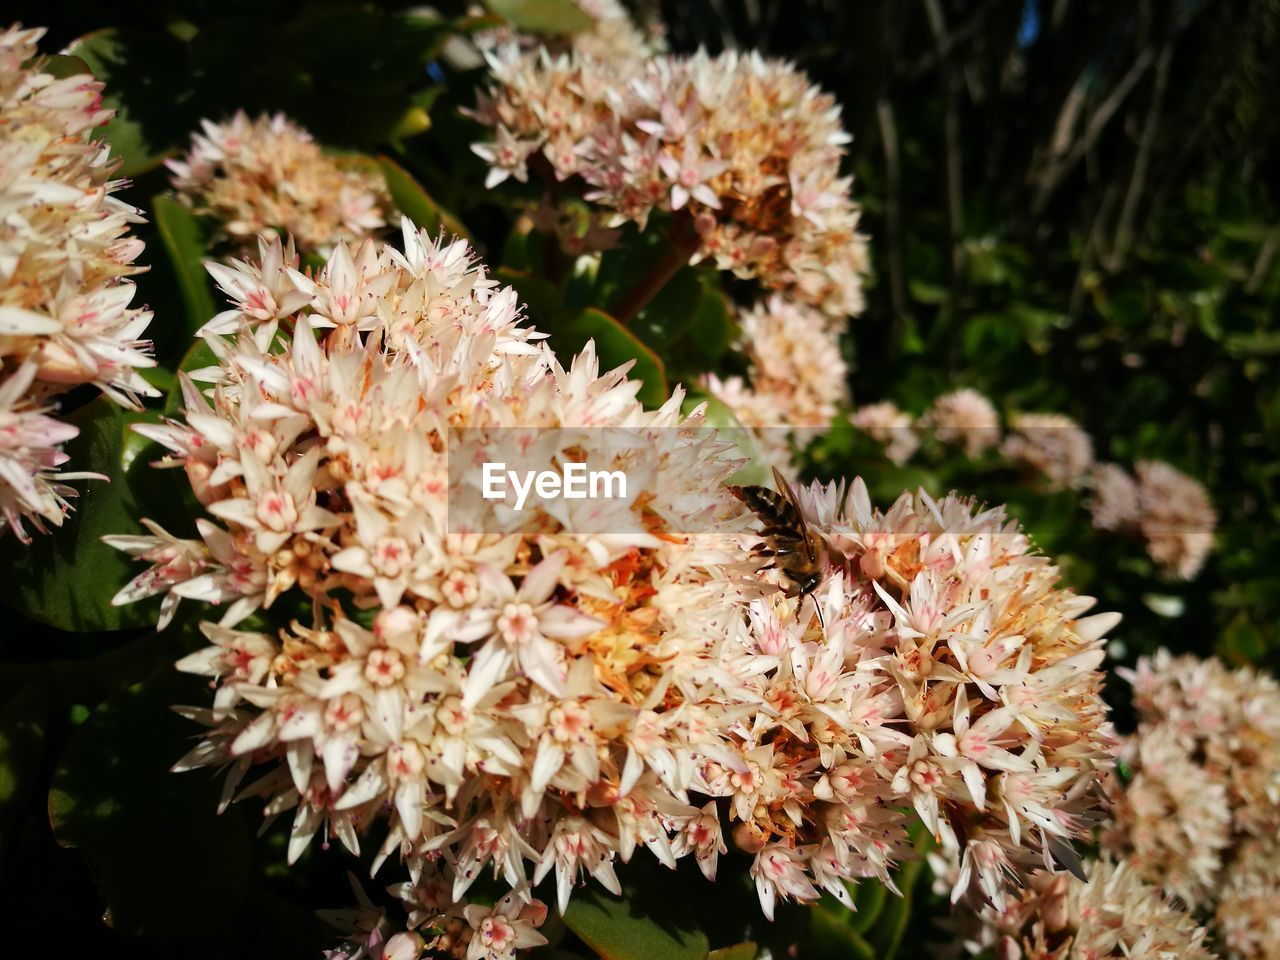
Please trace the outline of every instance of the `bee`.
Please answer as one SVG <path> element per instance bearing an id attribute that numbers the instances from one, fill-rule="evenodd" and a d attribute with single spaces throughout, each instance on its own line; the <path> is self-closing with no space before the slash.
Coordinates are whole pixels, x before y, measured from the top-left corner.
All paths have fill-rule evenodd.
<path id="1" fill-rule="evenodd" d="M 754 556 L 772 558 L 762 569 L 778 569 L 783 579 L 782 592 L 789 597 L 799 597 L 801 607 L 805 597 L 812 596 L 825 577 L 826 545 L 820 534 L 810 528 L 802 513 L 793 488 L 775 466 L 773 473 L 778 492 L 762 486 L 730 486 L 729 491 L 759 518 L 763 526 L 761 543 L 754 550 Z M 821 624 L 822 616 L 820 607 L 814 597 L 814 606 Z"/>

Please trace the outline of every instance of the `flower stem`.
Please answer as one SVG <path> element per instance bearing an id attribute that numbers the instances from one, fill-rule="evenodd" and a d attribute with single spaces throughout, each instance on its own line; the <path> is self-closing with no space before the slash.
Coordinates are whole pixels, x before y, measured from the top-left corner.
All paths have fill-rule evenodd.
<path id="1" fill-rule="evenodd" d="M 668 239 L 668 246 L 634 287 L 625 293 L 615 304 L 610 313 L 620 323 L 627 324 L 658 294 L 683 266 L 687 265 L 691 256 L 698 249 L 699 239 L 693 228 L 692 218 L 682 211 L 673 222 Z"/>

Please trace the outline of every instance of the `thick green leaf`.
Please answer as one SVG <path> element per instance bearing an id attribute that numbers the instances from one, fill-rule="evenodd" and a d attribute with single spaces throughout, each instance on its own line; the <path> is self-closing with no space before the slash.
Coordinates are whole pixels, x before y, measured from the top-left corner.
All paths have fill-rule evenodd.
<path id="1" fill-rule="evenodd" d="M 604 960 L 706 960 L 709 942 L 685 904 L 674 903 L 664 894 L 665 888 L 651 883 L 642 891 L 624 886 L 624 897 L 619 899 L 593 885 L 575 894 L 563 918 L 566 925 Z"/>
<path id="2" fill-rule="evenodd" d="M 750 941 L 740 943 L 714 950 L 707 955 L 707 960 L 755 960 L 759 951 L 758 945 Z"/>
<path id="3" fill-rule="evenodd" d="M 60 79 L 70 76 L 85 74 L 92 75 L 92 71 L 88 64 L 80 57 L 62 54 L 46 56 L 41 65 L 44 72 Z"/>
<path id="4" fill-rule="evenodd" d="M 74 481 L 80 492 L 73 514 L 48 535 L 35 535 L 29 547 L 8 536 L 0 546 L 0 573 L 5 579 L 4 601 L 25 616 L 61 629 L 72 631 L 115 630 L 153 625 L 156 618 L 156 600 L 114 608 L 110 598 L 139 570 L 125 555 L 101 542 L 102 535 L 140 533 L 139 502 L 145 502 L 150 515 L 163 522 L 176 519 L 171 513 L 181 504 L 171 471 L 155 471 L 145 462 L 159 457 L 158 447 L 132 432 L 130 425 L 149 415 L 127 414 L 102 397 L 70 415 L 68 420 L 80 429 L 80 435 L 67 444 L 68 469 L 101 471 L 109 480 Z"/>
<path id="5" fill-rule="evenodd" d="M 648 407 L 660 406 L 670 394 L 663 363 L 656 354 L 633 333 L 601 310 L 589 308 L 579 312 L 554 331 L 551 344 L 562 358 L 577 353 L 590 340 L 594 340 L 602 369 L 609 370 L 634 359 L 635 364 L 629 375 L 631 379 L 641 380 L 644 384 L 637 397 Z"/>
<path id="6" fill-rule="evenodd" d="M 571 0 L 485 0 L 485 6 L 493 13 L 512 23 L 519 31 L 555 36 L 584 31 L 592 28 L 594 20 Z"/>
<path id="7" fill-rule="evenodd" d="M 170 703 L 197 702 L 208 696 L 199 683 L 165 666 L 143 683 L 121 690 L 99 706 L 73 735 L 58 763 L 49 797 L 49 817 L 58 843 L 81 849 L 107 902 L 108 924 L 126 935 L 144 934 L 169 941 L 215 941 L 230 935 L 228 920 L 240 910 L 245 897 L 250 863 L 250 832 L 237 807 L 218 816 L 219 780 L 208 775 L 171 773 L 169 767 L 190 748 L 193 724 L 168 710 Z"/>
<path id="8" fill-rule="evenodd" d="M 209 276 L 203 265 L 205 257 L 205 238 L 199 222 L 192 212 L 180 203 L 165 195 L 158 195 L 152 199 L 151 214 L 161 238 L 172 271 L 180 291 L 186 314 L 183 330 L 192 335 L 215 315 L 216 309 Z"/>
<path id="9" fill-rule="evenodd" d="M 438 204 L 414 177 L 394 160 L 384 154 L 379 159 L 390 195 L 397 208 L 416 225 L 433 233 L 444 230 L 457 236 L 470 240 L 471 236 L 459 220 Z"/>
<path id="10" fill-rule="evenodd" d="M 733 306 L 727 295 L 716 285 L 713 278 L 706 277 L 692 321 L 682 341 L 690 343 L 695 347 L 703 362 L 718 359 L 726 352 L 737 333 L 733 317 Z"/>
<path id="11" fill-rule="evenodd" d="M 810 925 L 804 944 L 803 956 L 817 960 L 874 960 L 878 956 L 871 945 L 838 915 L 825 907 L 816 906 L 810 909 L 811 916 Z"/>

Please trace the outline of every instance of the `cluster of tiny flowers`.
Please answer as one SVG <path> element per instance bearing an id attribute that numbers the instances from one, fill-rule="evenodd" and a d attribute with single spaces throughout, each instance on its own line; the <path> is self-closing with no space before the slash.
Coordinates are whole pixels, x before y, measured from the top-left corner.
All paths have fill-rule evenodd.
<path id="1" fill-rule="evenodd" d="M 328 252 L 337 243 L 359 240 L 386 228 L 391 205 L 382 175 L 374 168 L 326 154 L 309 133 L 280 114 L 251 119 L 241 110 L 225 123 L 201 120 L 202 132 L 193 135 L 189 153 L 181 160 L 166 160 L 178 198 L 197 213 L 214 217 L 233 244 L 248 252 L 258 236 L 265 231 L 286 231 L 306 251 Z"/>
<path id="2" fill-rule="evenodd" d="M 416 857 L 409 860 L 411 879 L 390 888 L 401 900 L 408 914 L 407 924 L 396 924 L 368 898 L 357 882 L 352 884 L 359 904 L 352 909 L 321 911 L 320 916 L 346 935 L 339 947 L 324 952 L 325 960 L 415 960 L 424 955 L 452 960 L 514 960 L 519 951 L 548 943 L 538 929 L 548 916 L 547 906 L 537 899 L 526 900 L 510 892 L 491 906 L 455 903 L 451 894 L 452 882 L 434 863 Z"/>
<path id="3" fill-rule="evenodd" d="M 137 370 L 154 365 L 147 342 L 140 339 L 151 318 L 150 311 L 129 307 L 136 288 L 126 278 L 140 270 L 132 265 L 144 246 L 129 235 L 130 225 L 143 220 L 136 210 L 111 196 L 124 182 L 110 179 L 114 167 L 107 144 L 90 138 L 93 131 L 113 116 L 102 104 L 101 84 L 84 74 L 58 79 L 45 71 L 37 58 L 37 43 L 45 31 L 14 26 L 0 33 L 0 508 L 6 528 L 25 541 L 24 520 L 38 530 L 61 524 L 75 491 L 58 481 L 98 475 L 57 472 L 66 459 L 59 446 L 76 435 L 78 430 L 50 416 L 54 396 L 80 384 L 92 384 L 117 404 L 136 409 L 140 395 L 158 395 Z"/>
<path id="4" fill-rule="evenodd" d="M 894 463 L 902 466 L 920 449 L 920 439 L 917 432 L 915 419 L 891 401 L 880 401 L 859 407 L 850 416 L 850 423 L 884 446 L 884 455 Z"/>
<path id="5" fill-rule="evenodd" d="M 868 268 L 866 241 L 858 231 L 859 210 L 850 197 L 851 180 L 839 174 L 848 136 L 841 127 L 838 105 L 787 63 L 734 53 L 680 57 L 663 55 L 641 63 L 604 62 L 580 53 L 553 55 L 544 49 L 532 53 L 511 45 L 487 53 L 495 84 L 472 114 L 495 132 L 493 138 L 472 148 L 491 165 L 490 187 L 510 177 L 526 181 L 531 157 L 559 181 L 574 180 L 587 200 L 615 211 L 615 223 L 634 222 L 644 228 L 654 211 L 674 214 L 672 246 L 744 278 L 752 278 L 839 319 L 862 312 L 862 278 Z"/>
<path id="6" fill-rule="evenodd" d="M 777 892 L 801 900 L 817 895 L 810 880 L 847 903 L 839 878 L 871 876 L 886 880 L 887 865 L 905 848 L 908 808 L 965 866 L 955 885 L 958 893 L 974 887 L 998 897 L 1009 882 L 1036 867 L 1075 866 L 1072 841 L 1086 834 L 1097 816 L 1097 777 L 1107 768 L 1113 740 L 1099 693 L 1103 635 L 1119 620 L 1112 613 L 1083 616 L 1096 602 L 1057 587 L 1057 571 L 999 509 L 980 511 L 968 499 L 904 494 L 887 512 L 873 511 L 860 479 L 848 487 L 815 485 L 796 491 L 805 517 L 827 544 L 827 579 L 810 602 L 775 597 L 751 602 L 748 668 L 735 671 L 755 685 L 755 701 L 771 706 L 750 719 L 740 765 L 729 766 L 708 784 L 729 794 L 739 847 L 759 850 L 753 872 L 763 900 Z M 776 657 L 776 671 L 761 671 L 759 657 Z"/>
<path id="7" fill-rule="evenodd" d="M 1131 864 L 1104 858 L 1087 863 L 1087 879 L 1036 872 L 1023 890 L 1000 906 L 988 903 L 978 905 L 974 912 L 960 912 L 951 924 L 967 952 L 992 956 L 998 960 L 1121 960 L 1169 960 L 1174 957 L 1206 960 L 1215 956 L 1206 943 L 1206 931 L 1185 911 L 1164 897 L 1159 889 L 1142 878 Z M 936 875 L 945 876 L 957 868 L 944 857 L 931 855 L 930 861 Z"/>
<path id="8" fill-rule="evenodd" d="M 905 496 L 886 513 L 873 512 L 863 487 L 815 486 L 796 495 L 828 549 L 819 598 L 794 599 L 753 574 L 751 518 L 722 485 L 739 464 L 680 411 L 679 392 L 657 411 L 644 411 L 624 370 L 600 375 L 590 346 L 565 370 L 521 318 L 514 292 L 489 280 L 464 243 L 433 242 L 405 225 L 404 248 L 339 245 L 319 274 L 299 272 L 290 246 L 262 240 L 259 260 L 210 269 L 234 304 L 204 331 L 219 364 L 199 374 L 209 394 L 184 381 L 185 418 L 139 429 L 170 448 L 208 514 L 197 521 L 198 539 L 179 539 L 153 526 L 151 535 L 110 540 L 151 565 L 116 600 L 164 594 L 163 617 L 183 597 L 221 606 L 222 621 L 201 627 L 211 644 L 179 665 L 213 679 L 213 706 L 186 709 L 210 730 L 177 768 L 229 767 L 225 797 L 263 797 L 270 817 L 292 810 L 291 859 L 320 831 L 355 851 L 373 818 L 389 820 L 375 865 L 397 855 L 408 867 L 409 922 L 396 946 L 499 959 L 541 938 L 533 885 L 553 876 L 560 911 L 585 876 L 617 892 L 616 868 L 642 847 L 667 866 L 688 855 L 714 879 L 726 813 L 769 917 L 778 899 L 814 900 L 823 889 L 848 904 L 848 880 L 881 878 L 907 850 L 914 815 L 966 862 L 971 882 L 995 889 L 1032 867 L 1074 862 L 1070 846 L 1092 823 L 1093 782 L 1110 749 L 1097 669 L 1113 615 L 1082 616 L 1094 602 L 1056 587 L 1056 571 L 998 511 L 977 512 L 969 501 Z M 453 490 L 444 438 L 450 427 L 526 430 L 528 440 L 598 426 L 629 426 L 646 440 L 623 466 L 642 482 L 625 506 L 640 521 L 633 533 L 581 534 L 571 511 L 513 533 L 458 532 L 445 525 Z M 480 873 L 492 872 L 512 894 L 489 909 L 465 901 Z M 646 461 L 675 463 L 664 484 L 643 482 Z M 292 621 L 266 633 L 245 621 L 267 622 L 284 605 Z M 363 935 L 387 933 L 376 919 Z"/>
<path id="9" fill-rule="evenodd" d="M 1280 887 L 1280 855 L 1276 852 L 1280 826 L 1280 684 L 1248 669 L 1230 670 L 1217 661 L 1162 653 L 1141 660 L 1134 671 L 1120 671 L 1132 683 L 1134 703 L 1140 720 L 1136 733 L 1127 739 L 1121 754 L 1132 772 L 1115 803 L 1115 823 L 1104 835 L 1104 845 L 1124 857 L 1146 878 L 1192 909 L 1212 910 L 1216 903 L 1227 920 L 1217 936 L 1229 954 L 1242 957 L 1272 957 L 1279 941 L 1275 921 L 1256 905 Z"/>
<path id="10" fill-rule="evenodd" d="M 573 50 L 600 63 L 637 65 L 659 53 L 662 47 L 661 25 L 651 22 L 643 29 L 634 22 L 627 11 L 618 0 L 574 0 L 577 6 L 593 20 L 592 28 L 574 34 L 571 38 Z"/>
<path id="11" fill-rule="evenodd" d="M 999 416 L 990 400 L 978 391 L 968 388 L 962 388 L 937 397 L 921 419 L 921 425 L 932 432 L 935 437 L 944 444 L 959 444 L 970 459 L 977 458 L 1000 443 L 1001 433 Z"/>
<path id="12" fill-rule="evenodd" d="M 1043 477 L 1052 491 L 1074 489 L 1081 486 L 1094 462 L 1093 439 L 1071 418 L 1059 413 L 1026 413 L 1013 416 L 1010 420 L 1010 434 L 1001 446 L 1001 452 L 1007 459 L 1024 464 Z"/>
<path id="13" fill-rule="evenodd" d="M 1217 516 L 1204 485 L 1163 461 L 1139 461 L 1135 466 L 1136 480 L 1115 464 L 1099 464 L 1090 477 L 1092 496 L 1089 504 L 1094 526 L 1100 529 L 1124 532 L 1140 537 L 1146 542 L 1148 554 L 1166 574 L 1183 579 L 1191 579 L 1200 571 L 1212 549 Z"/>
<path id="14" fill-rule="evenodd" d="M 841 404 L 847 401 L 847 368 L 841 352 L 838 336 L 825 317 L 814 309 L 791 302 L 777 294 L 763 302 L 740 312 L 738 320 L 742 335 L 738 346 L 750 363 L 747 379 L 737 376 L 722 379 L 710 374 L 703 385 L 732 410 L 739 422 L 751 431 L 764 460 L 784 468 L 791 465 L 794 447 L 803 445 L 803 435 L 827 428 Z"/>

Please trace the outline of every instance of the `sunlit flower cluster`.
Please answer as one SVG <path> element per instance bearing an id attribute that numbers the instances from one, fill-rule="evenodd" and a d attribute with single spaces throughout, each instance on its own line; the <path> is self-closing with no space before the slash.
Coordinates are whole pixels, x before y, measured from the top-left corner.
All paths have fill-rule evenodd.
<path id="1" fill-rule="evenodd" d="M 1280 887 L 1280 859 L 1274 852 L 1280 830 L 1280 684 L 1248 669 L 1230 670 L 1217 661 L 1173 656 L 1164 651 L 1140 661 L 1134 671 L 1120 671 L 1131 683 L 1140 723 L 1121 753 L 1131 773 L 1115 804 L 1115 824 L 1103 835 L 1106 846 L 1124 856 L 1147 879 L 1192 908 L 1212 909 L 1219 901 L 1230 926 L 1219 933 L 1231 953 L 1241 956 L 1271 956 L 1245 944 L 1276 943 L 1274 930 L 1258 912 L 1255 900 Z"/>
<path id="2" fill-rule="evenodd" d="M 285 231 L 306 251 L 328 252 L 336 243 L 361 239 L 386 228 L 391 204 L 381 172 L 364 162 L 326 154 L 307 131 L 280 114 L 252 119 L 241 110 L 225 123 L 201 120 L 202 131 L 193 135 L 189 152 L 183 159 L 166 161 L 177 196 L 196 212 L 213 217 L 234 245 L 245 251 L 252 250 L 257 236 L 265 231 Z"/>
<path id="3" fill-rule="evenodd" d="M 1087 882 L 1067 875 L 1036 873 L 1022 892 L 999 909 L 989 904 L 980 906 L 975 914 L 959 916 L 956 926 L 966 949 L 975 954 L 992 954 L 1000 960 L 1102 960 L 1107 957 L 1128 960 L 1168 960 L 1173 957 L 1200 960 L 1215 956 L 1206 943 L 1206 933 L 1188 913 L 1163 897 L 1159 889 L 1144 880 L 1130 863 L 1103 858 L 1087 864 Z"/>
<path id="4" fill-rule="evenodd" d="M 180 767 L 231 765 L 228 798 L 251 770 L 265 774 L 244 792 L 265 798 L 269 815 L 296 808 L 289 855 L 295 859 L 320 829 L 354 849 L 366 822 L 384 813 L 392 820 L 383 853 L 448 864 L 456 904 L 482 870 L 493 870 L 522 899 L 545 874 L 555 874 L 562 908 L 581 872 L 617 890 L 614 865 L 645 845 L 666 862 L 692 852 L 711 869 L 720 843 L 688 796 L 700 781 L 697 758 L 721 753 L 728 733 L 715 655 L 744 621 L 732 613 L 740 589 L 717 571 L 746 557 L 732 531 L 748 518 L 726 515 L 715 526 L 727 532 L 704 542 L 672 533 L 739 507 L 719 486 L 737 463 L 717 456 L 704 431 L 681 431 L 679 392 L 660 411 L 644 412 L 622 370 L 600 376 L 590 347 L 566 370 L 522 321 L 514 292 L 489 280 L 464 243 L 432 242 L 406 226 L 405 248 L 339 245 L 317 277 L 299 273 L 290 248 L 264 243 L 260 261 L 210 269 L 235 306 L 209 324 L 207 340 L 219 358 L 211 401 L 189 381 L 184 384 L 185 420 L 143 430 L 172 449 L 209 516 L 198 521 L 198 540 L 156 535 L 112 541 L 152 564 L 117 600 L 166 592 L 166 617 L 180 596 L 218 605 L 226 613 L 203 628 L 212 645 L 179 665 L 219 681 L 212 709 L 191 712 L 212 729 Z M 631 534 L 571 535 L 572 516 L 524 535 L 448 532 L 444 432 L 451 427 L 522 427 L 549 436 L 553 428 L 612 425 L 649 430 L 644 459 L 663 459 L 663 445 L 685 444 L 691 456 L 677 483 L 634 492 L 628 504 L 644 528 Z M 311 611 L 275 634 L 238 629 L 247 617 L 300 604 Z"/>
<path id="5" fill-rule="evenodd" d="M 81 384 L 92 384 L 121 406 L 137 407 L 139 397 L 158 394 L 137 371 L 153 365 L 149 343 L 140 339 L 152 316 L 149 311 L 129 307 L 135 288 L 126 278 L 140 271 L 133 264 L 144 245 L 129 235 L 130 226 L 143 220 L 136 210 L 112 196 L 124 183 L 110 178 L 116 165 L 110 158 L 108 145 L 89 136 L 113 116 L 102 104 L 102 85 L 84 73 L 56 80 L 37 58 L 37 43 L 45 31 L 14 26 L 0 33 L 0 507 L 6 527 L 25 540 L 24 520 L 38 530 L 61 524 L 74 491 L 57 480 L 94 475 L 56 473 L 65 456 L 58 448 L 78 430 L 51 417 L 53 397 Z"/>
<path id="6" fill-rule="evenodd" d="M 887 512 L 873 511 L 861 480 L 845 490 L 835 484 L 798 490 L 805 515 L 828 545 L 828 578 L 810 601 L 773 597 L 752 602 L 745 670 L 759 702 L 770 705 L 743 726 L 742 765 L 730 764 L 707 785 L 729 795 L 737 845 L 759 851 L 753 872 L 762 898 L 812 899 L 818 886 L 847 903 L 840 879 L 864 876 L 886 879 L 887 867 L 906 847 L 909 807 L 944 848 L 954 850 L 965 867 L 956 880 L 957 893 L 974 887 L 998 898 L 1009 881 L 1036 867 L 1077 864 L 1070 844 L 1086 833 L 1097 815 L 1096 778 L 1108 765 L 1112 739 L 1099 693 L 1103 635 L 1119 620 L 1112 613 L 1083 616 L 1095 602 L 1056 587 L 1057 573 L 1000 510 L 978 511 L 970 500 L 904 494 Z M 777 668 L 761 669 L 770 656 Z"/>
<path id="7" fill-rule="evenodd" d="M 479 102 L 473 116 L 494 130 L 493 139 L 472 148 L 491 165 L 489 186 L 511 177 L 525 181 L 533 158 L 559 182 L 575 178 L 586 199 L 616 211 L 617 222 L 633 221 L 644 228 L 655 211 L 672 214 L 670 243 L 676 253 L 715 261 L 719 268 L 762 283 L 838 318 L 862 312 L 862 277 L 868 268 L 865 237 L 858 233 L 859 210 L 850 197 L 851 181 L 839 172 L 847 141 L 834 99 L 811 85 L 792 65 L 749 54 L 661 56 L 640 64 L 605 63 L 579 53 L 556 56 L 511 45 L 487 54 L 496 84 Z"/>
<path id="8" fill-rule="evenodd" d="M 812 900 L 823 890 L 848 904 L 847 880 L 880 877 L 911 848 L 907 827 L 917 817 L 967 864 L 964 882 L 996 890 L 1031 868 L 1074 863 L 1071 845 L 1093 822 L 1094 781 L 1110 750 L 1097 669 L 1113 615 L 1083 616 L 1094 602 L 1056 587 L 1056 571 L 998 511 L 977 512 L 969 501 L 905 496 L 886 513 L 873 512 L 862 483 L 800 490 L 804 512 L 827 545 L 823 585 L 814 597 L 794 598 L 753 574 L 751 517 L 721 484 L 738 466 L 721 442 L 681 417 L 679 392 L 658 411 L 644 411 L 624 370 L 600 375 L 590 346 L 566 370 L 522 320 L 514 292 L 489 280 L 464 243 L 432 242 L 405 224 L 405 248 L 338 245 L 319 274 L 300 273 L 291 247 L 263 240 L 259 260 L 209 268 L 234 305 L 204 330 L 219 364 L 201 373 L 210 391 L 184 380 L 184 419 L 138 429 L 168 447 L 207 510 L 190 540 L 162 532 L 110 540 L 151 565 L 117 599 L 163 594 L 165 618 L 181 597 L 217 605 L 223 617 L 201 627 L 210 644 L 179 667 L 214 679 L 214 704 L 185 711 L 210 729 L 179 767 L 228 766 L 226 795 L 262 797 L 268 816 L 294 810 L 289 855 L 296 859 L 319 831 L 355 851 L 373 818 L 389 821 L 376 864 L 397 856 L 409 867 L 409 922 L 398 944 L 497 959 L 540 938 L 533 885 L 554 876 L 559 909 L 587 876 L 617 892 L 616 868 L 642 847 L 667 866 L 690 855 L 709 879 L 729 845 L 720 822 L 727 815 L 768 917 L 779 899 Z M 448 428 L 519 429 L 532 446 L 562 431 L 613 424 L 643 432 L 645 444 L 619 463 L 642 482 L 624 508 L 641 522 L 629 532 L 580 534 L 577 515 L 545 512 L 517 533 L 458 531 L 447 526 L 455 481 L 445 467 Z M 465 901 L 481 872 L 493 873 L 513 895 L 490 910 Z M 664 483 L 643 482 L 645 462 L 676 463 Z M 388 933 L 376 919 L 362 936 Z"/>
<path id="9" fill-rule="evenodd" d="M 785 469 L 792 461 L 794 446 L 804 444 L 806 430 L 809 434 L 828 427 L 841 404 L 847 401 L 847 371 L 837 335 L 825 317 L 812 308 L 793 303 L 777 294 L 749 309 L 741 311 L 737 319 L 742 334 L 738 347 L 749 363 L 748 377 L 706 377 L 706 388 L 729 407 L 743 426 L 751 430 L 765 459 Z"/>
<path id="10" fill-rule="evenodd" d="M 1010 434 L 1002 444 L 1002 453 L 1006 458 L 1026 465 L 1044 478 L 1051 490 L 1073 489 L 1081 485 L 1094 461 L 1092 438 L 1072 418 L 1056 413 L 1026 413 L 1014 415 L 1010 420 Z"/>

